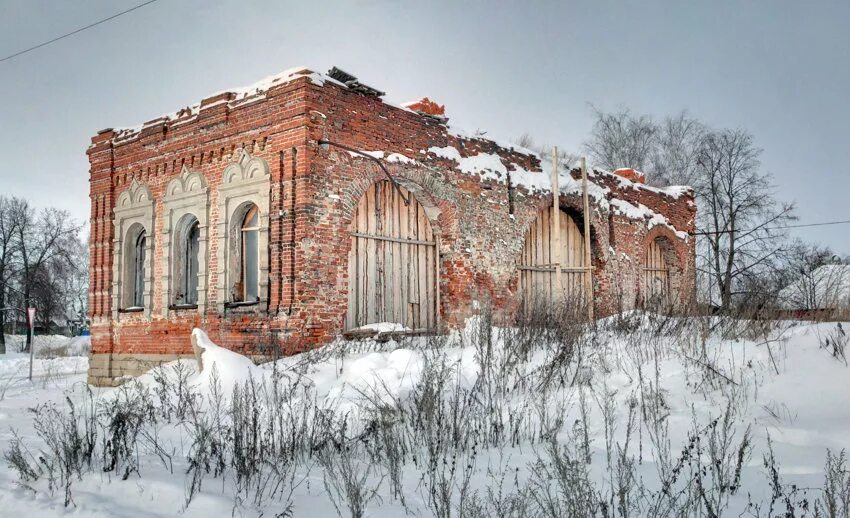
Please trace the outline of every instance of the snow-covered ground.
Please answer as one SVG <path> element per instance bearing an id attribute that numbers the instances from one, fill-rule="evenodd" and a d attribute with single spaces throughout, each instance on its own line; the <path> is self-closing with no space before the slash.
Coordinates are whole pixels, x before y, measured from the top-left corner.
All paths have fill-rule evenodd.
<path id="1" fill-rule="evenodd" d="M 36 335 L 33 337 L 34 355 L 39 358 L 48 358 L 78 356 L 88 356 L 91 344 L 91 340 L 90 336 L 84 336 L 68 337 L 61 335 Z M 7 351 L 13 353 L 24 351 L 26 340 L 26 335 L 5 335 L 5 339 Z"/>
<path id="2" fill-rule="evenodd" d="M 37 359 L 34 382 L 24 382 L 26 362 L 18 353 L 0 359 L 0 448 L 8 457 L 19 437 L 32 474 L 24 477 L 6 461 L 0 464 L 0 510 L 10 516 L 173 516 L 265 515 L 332 516 L 355 516 L 348 508 L 361 501 L 366 516 L 534 516 L 585 515 L 606 505 L 620 516 L 666 516 L 685 509 L 687 515 L 708 515 L 709 506 L 724 515 L 766 516 L 821 500 L 827 449 L 836 454 L 850 445 L 850 369 L 838 352 L 847 342 L 848 323 L 781 323 L 766 330 L 712 319 L 673 320 L 637 313 L 604 321 L 588 332 L 494 328 L 483 318 L 472 318 L 464 330 L 446 338 L 414 338 L 398 343 L 344 342 L 261 366 L 212 343 L 201 330 L 192 335 L 204 366 L 191 359 L 168 364 L 118 389 L 89 389 L 85 384 L 85 357 Z"/>
<path id="3" fill-rule="evenodd" d="M 90 336 L 71 338 L 59 335 L 38 336 L 34 337 L 34 354 L 36 358 L 33 364 L 33 379 L 31 384 L 28 379 L 30 357 L 29 353 L 24 353 L 25 337 L 20 335 L 6 335 L 7 354 L 0 356 L 0 415 L 4 420 L 7 416 L 8 400 L 15 399 L 14 394 L 27 394 L 35 385 L 45 388 L 65 385 L 67 380 L 75 380 L 83 379 L 88 367 L 88 353 L 90 349 Z M 7 427 L 8 424 L 0 420 L 0 426 Z"/>

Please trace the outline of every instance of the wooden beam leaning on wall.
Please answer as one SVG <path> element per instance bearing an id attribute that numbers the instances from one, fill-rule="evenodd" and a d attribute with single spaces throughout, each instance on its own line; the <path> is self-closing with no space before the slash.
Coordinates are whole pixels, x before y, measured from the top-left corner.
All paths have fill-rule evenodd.
<path id="1" fill-rule="evenodd" d="M 552 290 L 553 296 L 553 301 L 566 300 L 562 278 L 561 263 L 562 265 L 560 234 L 560 208 L 559 195 L 560 191 L 559 184 L 558 157 L 557 147 L 553 147 L 552 152 L 552 167 L 551 180 L 553 200 L 552 215 L 550 219 L 552 228 L 551 235 L 553 237 L 554 253 L 550 258 L 556 271 L 555 280 L 555 289 Z"/>
<path id="2" fill-rule="evenodd" d="M 587 305 L 588 319 L 592 321 L 594 313 L 594 298 L 592 280 L 591 249 L 590 248 L 590 214 L 587 177 L 586 158 L 582 156 L 581 163 L 583 207 L 584 215 L 583 219 L 584 223 L 584 245 L 586 274 L 585 279 L 585 292 L 588 298 L 586 302 Z"/>

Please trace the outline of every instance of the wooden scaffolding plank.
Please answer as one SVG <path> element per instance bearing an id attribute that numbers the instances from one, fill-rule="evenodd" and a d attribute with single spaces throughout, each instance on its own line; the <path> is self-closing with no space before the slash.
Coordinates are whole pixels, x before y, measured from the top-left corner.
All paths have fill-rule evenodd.
<path id="1" fill-rule="evenodd" d="M 355 282 L 357 289 L 357 320 L 355 327 L 362 325 L 368 318 L 368 309 L 366 305 L 367 296 L 366 293 L 366 287 L 368 267 L 367 260 L 366 240 L 355 238 L 354 241 L 358 250 L 358 276 Z M 357 220 L 357 227 L 359 231 L 368 231 L 367 219 L 368 215 L 367 198 L 364 196 L 359 205 Z"/>
<path id="2" fill-rule="evenodd" d="M 417 264 L 419 291 L 420 296 L 418 304 L 419 314 L 419 327 L 429 328 L 432 325 L 429 321 L 428 300 L 429 294 L 427 281 L 427 271 L 429 267 L 427 259 L 427 251 L 425 245 L 416 245 L 418 258 Z M 425 239 L 427 221 L 422 207 L 417 205 L 416 213 L 417 211 L 418 236 Z"/>

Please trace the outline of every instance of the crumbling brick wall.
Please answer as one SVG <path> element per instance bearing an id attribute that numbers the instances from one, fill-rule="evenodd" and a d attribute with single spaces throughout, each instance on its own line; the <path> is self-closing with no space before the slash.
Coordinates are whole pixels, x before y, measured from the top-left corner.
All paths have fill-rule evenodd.
<path id="1" fill-rule="evenodd" d="M 516 309 L 518 286 L 517 259 L 531 223 L 553 202 L 550 190 L 535 188 L 537 175 L 548 176 L 538 155 L 488 140 L 454 133 L 438 118 L 387 104 L 308 71 L 296 71 L 253 90 L 218 94 L 195 105 L 128 130 L 105 130 L 94 136 L 88 152 L 91 168 L 90 316 L 92 321 L 91 383 L 110 384 L 125 375 L 136 375 L 157 362 L 192 354 L 188 335 L 194 327 L 202 328 L 219 344 L 250 355 L 289 354 L 331 341 L 342 333 L 347 308 L 349 227 L 360 199 L 374 182 L 385 179 L 385 173 L 372 161 L 335 146 L 319 146 L 322 139 L 357 150 L 383 153 L 388 172 L 429 211 L 432 228 L 439 234 L 439 317 L 444 328 L 458 326 L 473 312 L 477 301 L 490 303 L 508 320 Z M 641 261 L 648 242 L 663 236 L 675 263 L 674 286 L 681 299 L 693 292 L 694 264 L 693 236 L 695 209 L 692 191 L 668 192 L 643 186 L 608 173 L 591 172 L 591 183 L 604 193 L 590 200 L 594 304 L 598 316 L 634 306 L 640 295 Z M 227 166 L 245 155 L 263 160 L 269 172 L 267 221 L 268 279 L 261 304 L 228 308 L 219 278 L 227 267 L 221 263 L 222 175 Z M 206 305 L 202 308 L 169 308 L 167 251 L 166 187 L 185 169 L 202 174 L 206 184 Z M 154 228 L 147 231 L 152 242 L 153 298 L 145 311 L 125 312 L 114 306 L 116 243 L 114 216 L 116 199 L 134 182 L 149 189 L 153 200 Z M 457 157 L 494 156 L 504 165 L 502 173 L 462 171 Z M 567 189 L 558 198 L 562 209 L 583 218 L 581 192 Z M 456 150 L 454 158 L 432 149 Z M 505 169 L 518 177 L 510 181 L 503 173 Z"/>

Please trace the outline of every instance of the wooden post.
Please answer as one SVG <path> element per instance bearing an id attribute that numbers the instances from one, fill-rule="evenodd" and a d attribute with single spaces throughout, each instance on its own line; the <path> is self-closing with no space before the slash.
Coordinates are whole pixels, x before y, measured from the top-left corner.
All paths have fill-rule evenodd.
<path id="1" fill-rule="evenodd" d="M 441 279 L 440 275 L 441 271 L 441 257 L 440 253 L 441 247 L 441 234 L 437 232 L 434 236 L 435 246 L 435 296 L 436 300 L 435 319 L 435 332 L 442 332 L 441 325 L 442 324 L 441 317 Z"/>
<path id="2" fill-rule="evenodd" d="M 563 294 L 564 290 L 562 282 L 562 253 L 560 235 L 559 179 L 557 147 L 553 147 L 552 154 L 552 158 L 553 166 L 551 175 L 551 179 L 553 198 L 553 205 L 551 221 L 552 229 L 551 228 L 552 236 L 551 242 L 554 247 L 554 252 L 549 255 L 555 269 L 555 288 L 553 291 L 553 302 L 560 302 L 564 299 Z"/>
<path id="3" fill-rule="evenodd" d="M 594 312 L 594 298 L 592 282 L 592 273 L 590 239 L 590 219 L 591 215 L 590 211 L 588 193 L 587 179 L 586 158 L 582 156 L 581 161 L 582 185 L 583 197 L 584 229 L 585 266 L 586 270 L 585 279 L 585 290 L 587 298 L 587 304 L 588 318 L 592 320 Z"/>

